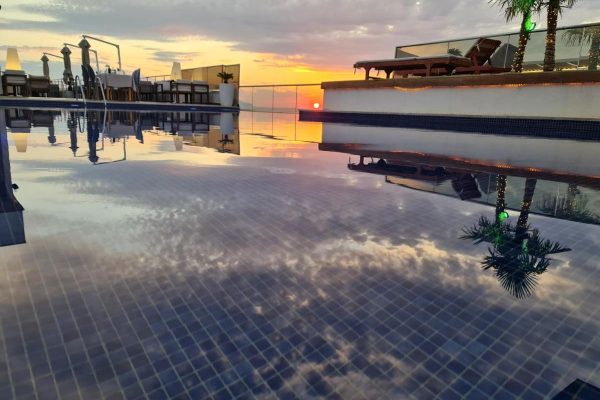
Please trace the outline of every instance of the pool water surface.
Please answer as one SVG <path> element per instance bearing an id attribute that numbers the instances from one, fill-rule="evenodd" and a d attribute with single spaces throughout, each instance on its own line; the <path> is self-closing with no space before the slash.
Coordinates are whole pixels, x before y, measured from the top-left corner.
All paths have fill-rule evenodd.
<path id="1" fill-rule="evenodd" d="M 1 110 L 8 128 L 2 130 L 2 201 L 0 263 L 0 399 L 297 399 L 550 399 L 577 379 L 600 387 L 600 266 L 600 160 L 585 154 L 600 154 L 599 143 L 544 139 L 511 138 L 517 144 L 499 152 L 485 152 L 489 135 L 451 133 L 481 149 L 470 155 L 440 144 L 443 132 L 426 143 L 411 140 L 418 131 L 367 128 L 299 122 L 293 117 L 262 114 L 152 114 L 18 110 Z M 551 145 L 558 154 L 539 150 Z"/>

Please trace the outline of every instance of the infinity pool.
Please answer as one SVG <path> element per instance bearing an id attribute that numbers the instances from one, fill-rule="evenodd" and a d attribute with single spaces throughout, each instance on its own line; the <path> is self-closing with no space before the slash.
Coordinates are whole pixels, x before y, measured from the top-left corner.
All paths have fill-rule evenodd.
<path id="1" fill-rule="evenodd" d="M 600 387 L 600 173 L 600 143 L 492 136 L 295 122 L 295 116 L 264 114 L 151 114 L 18 110 L 1 110 L 9 130 L 2 129 L 2 201 L 0 263 L 0 399 L 252 399 L 430 399 L 550 399 L 577 380 Z"/>

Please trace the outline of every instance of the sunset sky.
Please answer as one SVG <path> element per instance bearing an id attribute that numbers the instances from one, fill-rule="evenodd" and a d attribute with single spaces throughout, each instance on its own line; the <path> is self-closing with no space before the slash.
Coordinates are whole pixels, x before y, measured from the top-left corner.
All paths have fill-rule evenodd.
<path id="1" fill-rule="evenodd" d="M 242 63 L 241 84 L 316 83 L 326 80 L 354 78 L 352 64 L 358 59 L 393 58 L 395 46 L 420 42 L 514 31 L 518 29 L 518 20 L 506 25 L 501 10 L 484 0 L 399 0 L 391 2 L 377 2 L 362 0 L 232 0 L 226 1 L 182 0 L 10 0 L 2 2 L 0 13 L 0 65 L 4 64 L 6 46 L 17 46 L 24 69 L 31 74 L 41 74 L 40 58 L 44 51 L 58 54 L 64 42 L 78 43 L 84 33 L 120 43 L 125 71 L 141 67 L 143 75 L 168 74 L 173 61 L 180 61 L 183 68 L 220 64 Z M 582 1 L 572 10 L 567 10 L 560 21 L 560 26 L 600 21 L 600 1 Z M 102 68 L 106 65 L 116 66 L 116 50 L 112 47 L 92 41 L 92 47 L 98 51 Z M 50 64 L 52 77 L 59 77 L 62 73 L 62 63 L 57 59 Z M 74 49 L 73 66 L 79 65 L 79 52 Z M 545 26 L 543 17 L 536 17 L 541 27 Z"/>

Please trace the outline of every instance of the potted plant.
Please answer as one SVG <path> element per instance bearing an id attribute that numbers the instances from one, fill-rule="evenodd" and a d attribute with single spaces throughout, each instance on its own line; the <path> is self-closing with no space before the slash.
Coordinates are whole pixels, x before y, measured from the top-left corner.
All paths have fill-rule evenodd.
<path id="1" fill-rule="evenodd" d="M 221 107 L 222 106 L 230 107 L 233 106 L 235 94 L 235 87 L 233 84 L 227 83 L 235 76 L 231 73 L 222 71 L 216 75 L 221 78 L 222 82 L 219 87 L 219 95 Z"/>

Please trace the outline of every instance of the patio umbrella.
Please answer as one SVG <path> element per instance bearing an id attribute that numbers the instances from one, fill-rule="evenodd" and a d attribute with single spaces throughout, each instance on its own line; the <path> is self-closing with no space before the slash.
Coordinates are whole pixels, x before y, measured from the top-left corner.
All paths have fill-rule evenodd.
<path id="1" fill-rule="evenodd" d="M 66 46 L 65 45 L 61 51 L 63 55 L 64 66 L 65 68 L 63 75 L 63 79 L 64 83 L 70 86 L 73 82 L 73 76 L 71 66 L 71 62 L 70 58 L 71 50 Z"/>
<path id="2" fill-rule="evenodd" d="M 88 41 L 84 38 L 78 44 L 81 49 L 82 53 L 82 64 L 87 67 L 91 64 L 90 61 L 90 54 L 89 50 L 91 46 Z"/>
<path id="3" fill-rule="evenodd" d="M 47 56 L 44 54 L 41 59 L 41 60 L 43 64 L 43 74 L 45 77 L 49 77 L 50 72 L 49 71 L 49 63 L 48 65 L 49 60 Z"/>

